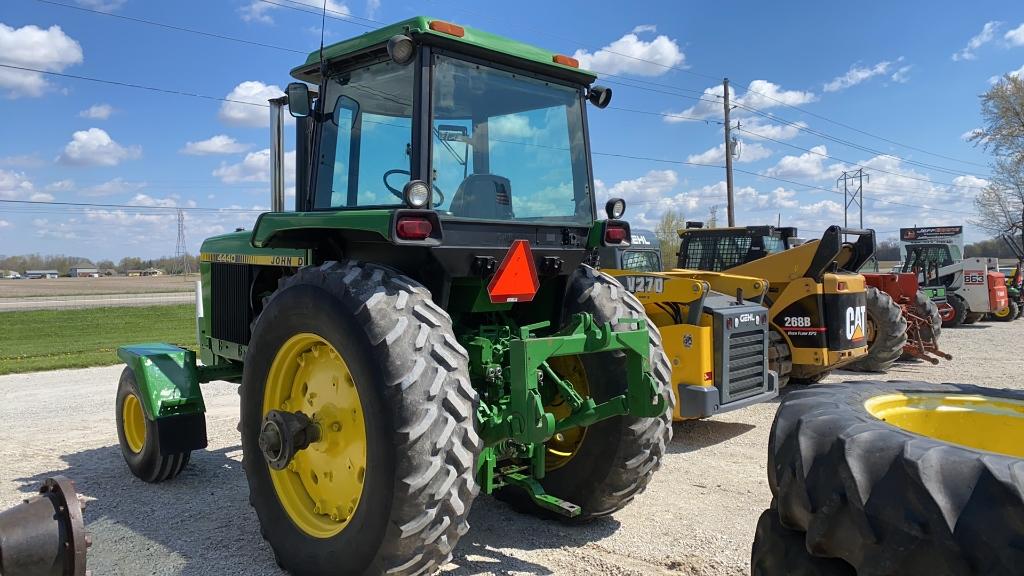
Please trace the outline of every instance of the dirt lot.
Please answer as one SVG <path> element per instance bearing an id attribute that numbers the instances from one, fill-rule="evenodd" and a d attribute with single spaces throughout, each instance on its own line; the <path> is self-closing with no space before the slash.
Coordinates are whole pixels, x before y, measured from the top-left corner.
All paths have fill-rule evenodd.
<path id="1" fill-rule="evenodd" d="M 130 476 L 116 445 L 113 405 L 119 366 L 0 377 L 0 396 L 5 397 L 4 418 L 0 418 L 0 510 L 17 503 L 46 476 L 58 472 L 69 475 L 92 502 L 85 515 L 95 541 L 88 560 L 94 574 L 227 575 L 279 574 L 268 546 L 261 540 L 255 515 L 249 507 L 237 431 L 238 397 L 232 384 L 214 383 L 206 387 L 210 449 L 195 454 L 189 468 L 176 480 L 160 486 L 147 485 Z M 777 403 L 756 406 L 706 421 L 677 425 L 669 454 L 647 492 L 614 517 L 576 528 L 520 516 L 487 497 L 478 498 L 471 516 L 472 530 L 463 538 L 447 571 L 452 574 L 651 574 L 736 575 L 749 573 L 748 559 L 756 518 L 771 500 L 765 475 L 767 435 Z M 936 367 L 922 364 L 900 364 L 887 378 L 1024 387 L 1017 375 L 1024 371 L 1024 360 L 1007 346 L 1019 342 L 1024 323 L 986 323 L 946 332 L 943 345 L 956 359 Z M 840 374 L 829 381 L 871 378 L 864 375 Z"/>
<path id="2" fill-rule="evenodd" d="M 0 280 L 0 299 L 11 298 L 69 295 L 124 294 L 184 292 L 193 291 L 198 275 L 180 276 L 164 276 L 147 277 L 121 277 L 75 278 Z"/>

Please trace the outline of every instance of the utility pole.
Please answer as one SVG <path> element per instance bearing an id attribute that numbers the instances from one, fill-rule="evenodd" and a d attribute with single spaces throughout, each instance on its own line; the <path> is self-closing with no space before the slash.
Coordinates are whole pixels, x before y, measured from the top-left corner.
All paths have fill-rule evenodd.
<path id="1" fill-rule="evenodd" d="M 844 171 L 841 176 L 837 179 L 837 188 L 842 182 L 842 187 L 844 194 L 844 227 L 849 227 L 849 214 L 851 206 L 856 204 L 858 212 L 858 228 L 863 229 L 864 225 L 863 220 L 863 187 L 865 179 L 870 180 L 870 174 L 865 174 L 863 168 L 859 168 L 855 171 Z M 852 186 L 855 181 L 857 186 Z"/>
<path id="2" fill-rule="evenodd" d="M 724 117 L 725 155 L 727 194 L 727 218 L 729 227 L 735 226 L 734 196 L 731 135 L 730 107 L 729 79 L 724 77 L 723 82 Z"/>
<path id="3" fill-rule="evenodd" d="M 175 254 L 175 258 L 180 260 L 180 267 L 182 275 L 187 275 L 191 273 L 189 259 L 186 244 L 185 224 L 184 213 L 183 209 L 177 209 L 178 234 Z"/>

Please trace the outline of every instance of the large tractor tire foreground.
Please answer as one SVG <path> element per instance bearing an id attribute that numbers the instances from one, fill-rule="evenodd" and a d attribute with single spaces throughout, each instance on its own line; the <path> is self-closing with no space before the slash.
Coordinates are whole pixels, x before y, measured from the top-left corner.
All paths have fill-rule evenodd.
<path id="1" fill-rule="evenodd" d="M 804 532 L 785 528 L 780 522 L 774 501 L 771 507 L 763 512 L 758 521 L 751 553 L 751 576 L 856 576 L 856 571 L 848 564 L 842 560 L 833 558 L 821 558 L 812 555 L 807 551 Z"/>
<path id="2" fill-rule="evenodd" d="M 768 476 L 782 527 L 804 533 L 806 550 L 815 557 L 843 559 L 861 576 L 929 574 L 1017 574 L 1024 565 L 1024 550 L 1015 544 L 1024 523 L 1024 444 L 1024 392 L 982 388 L 974 386 L 897 381 L 884 383 L 861 381 L 795 391 L 785 398 L 775 418 L 769 441 Z"/>
<path id="3" fill-rule="evenodd" d="M 899 359 L 908 340 L 907 332 L 908 324 L 899 305 L 886 293 L 870 286 L 866 290 L 867 335 L 868 353 L 848 365 L 847 369 L 860 371 L 884 373 Z"/>
<path id="4" fill-rule="evenodd" d="M 346 263 L 332 263 L 304 269 L 283 280 L 255 323 L 240 390 L 243 457 L 252 500 L 263 532 L 282 567 L 295 574 L 332 574 L 338 558 L 345 558 L 351 573 L 430 573 L 448 561 L 456 541 L 469 529 L 466 519 L 478 490 L 473 467 L 483 445 L 473 425 L 478 393 L 470 386 L 466 350 L 455 340 L 449 315 L 433 303 L 429 292 L 417 282 L 380 266 Z M 297 409 L 311 415 L 324 435 L 306 449 L 292 444 L 288 431 L 299 425 L 286 419 L 280 427 L 260 426 L 270 413 L 293 414 Z"/>
<path id="5" fill-rule="evenodd" d="M 21 504 L 0 513 L 0 576 L 87 576 L 87 549 L 92 546 L 91 536 L 86 532 L 83 519 L 84 499 L 76 493 L 74 483 L 64 476 L 55 476 L 46 480 L 40 488 L 38 494 L 28 498 Z"/>

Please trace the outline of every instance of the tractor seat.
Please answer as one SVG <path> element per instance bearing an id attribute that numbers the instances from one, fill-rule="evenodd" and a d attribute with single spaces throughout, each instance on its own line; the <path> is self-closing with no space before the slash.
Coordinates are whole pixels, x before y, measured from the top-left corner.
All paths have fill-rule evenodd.
<path id="1" fill-rule="evenodd" d="M 449 209 L 453 216 L 458 217 L 481 219 L 505 220 L 514 219 L 511 197 L 511 187 L 510 180 L 504 177 L 490 174 L 471 174 L 463 181 L 454 195 Z"/>

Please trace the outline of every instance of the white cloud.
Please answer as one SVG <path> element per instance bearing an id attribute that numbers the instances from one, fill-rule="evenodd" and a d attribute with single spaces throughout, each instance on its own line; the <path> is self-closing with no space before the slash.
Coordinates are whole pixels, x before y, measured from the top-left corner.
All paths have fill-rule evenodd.
<path id="1" fill-rule="evenodd" d="M 221 134 L 202 141 L 189 141 L 181 151 L 182 153 L 190 155 L 206 155 L 229 154 L 237 154 L 245 151 L 252 147 L 252 144 L 239 143 L 234 138 Z"/>
<path id="2" fill-rule="evenodd" d="M 758 143 L 745 144 L 741 142 L 740 149 L 740 155 L 736 162 L 745 163 L 753 162 L 767 158 L 772 155 L 772 151 L 764 146 Z M 724 154 L 725 146 L 724 142 L 718 145 L 698 154 L 688 156 L 687 162 L 702 164 L 722 164 L 725 160 Z"/>
<path id="3" fill-rule="evenodd" d="M 265 84 L 259 81 L 243 81 L 224 97 L 235 102 L 222 102 L 219 112 L 219 117 L 221 121 L 229 125 L 253 127 L 267 127 L 269 123 L 268 100 L 280 97 L 285 93 L 279 86 Z"/>
<path id="4" fill-rule="evenodd" d="M 960 140 L 967 141 L 979 134 L 983 133 L 982 128 L 975 128 L 970 130 L 966 131 L 960 135 Z"/>
<path id="5" fill-rule="evenodd" d="M 120 177 L 116 177 L 106 182 L 85 188 L 80 193 L 84 196 L 107 196 L 136 192 L 148 186 L 146 182 L 139 182 L 127 181 Z"/>
<path id="6" fill-rule="evenodd" d="M 45 187 L 46 190 L 52 192 L 67 192 L 75 189 L 75 182 L 70 179 L 64 179 L 62 180 L 52 182 Z"/>
<path id="7" fill-rule="evenodd" d="M 855 86 L 876 76 L 888 75 L 894 63 L 890 61 L 882 61 L 872 66 L 864 66 L 857 64 L 852 65 L 846 73 L 825 84 L 823 88 L 824 92 L 837 92 Z M 905 66 L 892 73 L 891 80 L 898 82 L 905 81 L 906 74 L 911 66 Z M 900 63 L 904 59 L 900 57 L 895 63 Z"/>
<path id="8" fill-rule="evenodd" d="M 797 192 L 779 187 L 768 193 L 762 194 L 752 187 L 746 186 L 735 191 L 738 206 L 749 210 L 754 208 L 761 209 L 786 209 L 798 207 L 799 203 L 795 198 Z"/>
<path id="9" fill-rule="evenodd" d="M 110 117 L 114 110 L 112 106 L 108 104 L 96 104 L 78 113 L 80 117 L 92 119 L 105 120 Z"/>
<path id="10" fill-rule="evenodd" d="M 33 25 L 29 25 L 16 29 L 0 22 L 0 58 L 5 64 L 48 71 L 59 72 L 72 65 L 79 64 L 84 60 L 81 46 L 78 42 L 66 35 L 60 27 L 55 25 L 45 30 Z M 0 89 L 6 90 L 10 99 L 22 96 L 38 97 L 44 94 L 49 85 L 43 74 L 11 69 L 0 69 Z"/>
<path id="11" fill-rule="evenodd" d="M 822 200 L 812 204 L 801 206 L 799 210 L 817 216 L 828 216 L 837 217 L 843 215 L 843 206 L 835 201 L 829 200 Z"/>
<path id="12" fill-rule="evenodd" d="M 270 182 L 270 148 L 248 153 L 241 162 L 233 164 L 222 163 L 212 174 L 223 182 L 229 184 L 249 182 Z M 295 151 L 285 153 L 285 180 L 287 184 L 295 181 Z"/>
<path id="13" fill-rule="evenodd" d="M 796 156 L 789 155 L 785 156 L 774 166 L 765 171 L 765 175 L 780 178 L 801 178 L 820 179 L 826 176 L 826 171 L 823 163 L 827 154 L 827 148 L 823 144 L 811 148 L 809 152 Z"/>
<path id="14" fill-rule="evenodd" d="M 572 56 L 579 61 L 581 68 L 593 70 L 600 73 L 611 74 L 629 73 L 641 76 L 656 76 L 664 74 L 674 67 L 684 67 L 685 55 L 675 40 L 663 35 L 659 35 L 650 41 L 641 40 L 635 33 L 629 33 L 593 53 L 580 48 Z"/>
<path id="15" fill-rule="evenodd" d="M 366 16 L 371 19 L 375 17 L 376 13 L 380 6 L 380 0 L 367 0 L 366 5 Z"/>
<path id="16" fill-rule="evenodd" d="M 174 195 L 163 198 L 157 198 L 141 193 L 135 195 L 129 203 L 133 205 L 151 207 L 178 207 L 180 198 Z M 181 206 L 190 207 L 195 207 L 194 201 L 188 201 Z"/>
<path id="17" fill-rule="evenodd" d="M 992 40 L 996 31 L 1001 24 L 999 21 L 990 21 L 985 23 L 981 31 L 976 35 L 970 39 L 965 47 L 952 55 L 952 60 L 957 61 L 968 60 L 972 60 L 976 58 L 975 51 Z"/>
<path id="18" fill-rule="evenodd" d="M 604 199 L 618 197 L 625 199 L 628 207 L 632 203 L 651 201 L 655 201 L 663 197 L 675 187 L 679 181 L 677 172 L 671 170 L 651 170 L 646 174 L 635 179 L 623 180 L 618 182 L 609 188 L 602 186 L 598 186 L 598 196 Z"/>
<path id="19" fill-rule="evenodd" d="M 239 8 L 239 13 L 243 21 L 267 24 L 273 24 L 274 20 L 270 13 L 278 8 L 287 5 L 280 5 L 263 2 L 256 0 L 252 0 L 249 4 Z M 350 14 L 349 8 L 343 3 L 336 2 L 335 0 L 327 0 L 326 9 L 329 14 L 333 13 L 337 15 L 346 15 Z M 290 0 L 295 4 L 302 4 L 314 9 L 318 12 L 324 9 L 324 3 L 319 0 Z"/>
<path id="20" fill-rule="evenodd" d="M 141 146 L 123 146 L 112 139 L 106 131 L 98 128 L 90 128 L 87 130 L 74 132 L 72 139 L 65 147 L 59 159 L 63 163 L 71 165 L 88 166 L 115 166 L 123 161 L 138 158 L 141 154 Z"/>
<path id="21" fill-rule="evenodd" d="M 893 82 L 900 83 L 906 83 L 909 79 L 908 73 L 912 69 L 912 65 L 907 65 L 899 68 L 889 77 Z"/>
<path id="22" fill-rule="evenodd" d="M 788 140 L 796 137 L 802 128 L 807 128 L 807 124 L 801 121 L 784 124 L 777 124 L 773 123 L 769 120 L 757 117 L 752 117 L 741 122 L 741 129 L 744 135 L 753 139 L 764 138 L 776 140 Z"/>
<path id="23" fill-rule="evenodd" d="M 633 28 L 632 33 L 637 34 L 648 32 L 655 33 L 657 30 L 657 26 L 652 24 L 647 24 L 643 25 L 638 25 Z"/>
<path id="24" fill-rule="evenodd" d="M 812 91 L 784 90 L 777 84 L 764 80 L 754 80 L 742 96 L 738 96 L 735 88 L 730 85 L 730 101 L 739 106 L 747 106 L 763 110 L 786 105 L 797 106 L 815 101 L 817 97 Z M 683 122 L 691 120 L 717 119 L 722 117 L 724 90 L 722 85 L 716 85 L 705 89 L 701 101 L 686 110 L 664 117 L 664 121 L 671 123 Z M 733 109 L 733 115 L 740 118 L 749 114 L 741 108 Z"/>
<path id="25" fill-rule="evenodd" d="M 1024 46 L 1024 23 L 1016 28 L 1009 31 L 1003 36 L 1010 46 Z"/>
<path id="26" fill-rule="evenodd" d="M 35 202 L 52 202 L 56 198 L 51 194 L 43 192 L 36 192 L 29 197 L 29 200 Z"/>
<path id="27" fill-rule="evenodd" d="M 108 12 L 113 11 L 121 7 L 127 0 L 76 0 L 76 3 L 85 7 Z"/>
<path id="28" fill-rule="evenodd" d="M 32 193 L 34 189 L 33 183 L 27 177 L 24 173 L 9 171 L 0 169 L 0 199 L 12 200 L 16 199 L 20 199 Z"/>
<path id="29" fill-rule="evenodd" d="M 0 220 L 0 228 L 3 228 L 11 226 L 11 223 L 5 220 Z"/>
<path id="30" fill-rule="evenodd" d="M 36 167 L 41 166 L 45 163 L 38 155 L 33 153 L 34 154 L 23 154 L 4 157 L 0 157 L 0 166 L 23 167 Z"/>
<path id="31" fill-rule="evenodd" d="M 956 190 L 963 192 L 969 192 L 976 189 L 986 187 L 990 184 L 989 180 L 971 175 L 964 175 L 953 178 L 952 182 Z"/>

